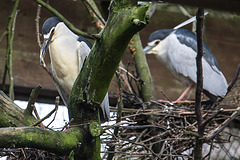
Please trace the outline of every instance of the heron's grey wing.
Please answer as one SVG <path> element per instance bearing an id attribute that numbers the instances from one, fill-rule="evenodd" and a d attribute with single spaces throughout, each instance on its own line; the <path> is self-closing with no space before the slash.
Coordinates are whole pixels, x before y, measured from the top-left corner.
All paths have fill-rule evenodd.
<path id="1" fill-rule="evenodd" d="M 79 72 L 80 72 L 85 59 L 89 54 L 91 50 L 87 44 L 83 41 L 79 41 L 78 44 L 78 49 L 77 53 L 78 51 L 79 66 Z"/>
<path id="2" fill-rule="evenodd" d="M 167 39 L 171 46 L 168 53 L 172 54 L 168 54 L 168 58 L 171 63 L 173 70 L 177 73 L 181 74 L 186 77 L 187 77 L 196 83 L 197 79 L 196 70 L 196 57 L 197 53 L 194 48 L 196 48 L 197 42 L 196 44 L 196 39 L 194 39 L 190 36 L 191 37 L 185 36 L 180 42 L 178 39 L 176 35 L 172 34 Z M 227 91 L 227 83 L 225 78 L 222 73 L 216 60 L 211 51 L 207 49 L 204 47 L 205 54 L 207 54 L 207 56 L 203 57 L 202 61 L 203 71 L 203 89 L 207 90 L 208 91 L 212 94 L 216 96 L 224 97 Z M 192 46 L 194 47 L 190 47 L 190 44 Z"/>
<path id="3" fill-rule="evenodd" d="M 186 29 L 178 29 L 174 32 L 177 36 L 177 38 L 181 44 L 183 44 L 191 48 L 197 53 L 197 40 L 196 35 L 192 32 Z M 204 41 L 203 43 L 203 49 L 204 53 L 203 57 L 209 64 L 212 68 L 214 70 L 217 72 L 221 72 L 220 66 L 219 65 L 215 57 L 210 49 Z"/>
<path id="4" fill-rule="evenodd" d="M 104 98 L 104 99 L 101 104 L 101 108 L 103 112 L 104 118 L 104 120 L 109 120 L 110 116 L 109 99 L 108 94 L 108 93 L 107 93 Z"/>
<path id="5" fill-rule="evenodd" d="M 69 100 L 69 95 L 60 84 L 57 79 L 55 74 L 53 70 L 52 73 L 52 77 L 54 82 L 59 94 L 60 94 L 61 97 L 65 106 L 67 106 L 68 98 Z"/>

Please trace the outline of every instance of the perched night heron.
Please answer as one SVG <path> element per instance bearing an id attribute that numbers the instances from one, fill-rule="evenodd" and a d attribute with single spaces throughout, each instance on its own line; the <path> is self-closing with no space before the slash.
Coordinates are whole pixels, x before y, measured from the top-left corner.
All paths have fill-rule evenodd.
<path id="1" fill-rule="evenodd" d="M 144 52 L 148 54 L 155 54 L 158 60 L 163 63 L 166 67 L 177 79 L 188 87 L 183 93 L 175 102 L 180 101 L 193 86 L 193 84 L 197 82 L 196 67 L 197 43 L 196 35 L 192 32 L 188 30 L 184 29 L 163 29 L 153 32 L 150 36 L 148 42 L 148 46 L 144 47 Z M 226 80 L 223 74 L 220 69 L 219 65 L 216 59 L 208 46 L 203 41 L 203 48 L 204 54 L 202 59 L 203 77 L 203 91 L 205 95 L 209 97 L 211 101 L 215 102 L 217 99 L 217 97 L 225 97 L 227 90 L 228 85 Z"/>
<path id="2" fill-rule="evenodd" d="M 52 74 L 54 82 L 61 97 L 65 105 L 66 105 L 74 83 L 81 69 L 85 59 L 89 54 L 92 46 L 90 42 L 82 36 L 74 34 L 63 22 L 60 18 L 56 17 L 52 17 L 47 19 L 44 23 L 42 28 L 42 32 L 44 37 L 44 41 L 41 49 L 40 58 L 40 63 L 44 62 L 44 57 L 48 47 L 49 47 L 50 58 L 51 62 Z M 107 93 L 101 105 L 102 112 L 103 112 L 103 120 L 108 120 L 110 115 L 108 93 Z"/>

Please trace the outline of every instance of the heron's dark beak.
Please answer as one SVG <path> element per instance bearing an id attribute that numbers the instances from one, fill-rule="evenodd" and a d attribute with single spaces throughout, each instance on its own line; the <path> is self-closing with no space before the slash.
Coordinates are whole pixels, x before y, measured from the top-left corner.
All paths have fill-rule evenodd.
<path id="1" fill-rule="evenodd" d="M 149 50 L 150 52 L 153 47 L 154 49 L 154 46 L 146 46 L 143 50 L 145 54 L 148 54 Z"/>
<path id="2" fill-rule="evenodd" d="M 50 35 L 49 38 L 44 38 L 44 40 L 41 48 L 40 55 L 40 65 L 43 61 L 44 63 L 44 60 L 45 54 L 51 42 L 51 40 L 54 34 L 54 30 L 53 30 Z"/>

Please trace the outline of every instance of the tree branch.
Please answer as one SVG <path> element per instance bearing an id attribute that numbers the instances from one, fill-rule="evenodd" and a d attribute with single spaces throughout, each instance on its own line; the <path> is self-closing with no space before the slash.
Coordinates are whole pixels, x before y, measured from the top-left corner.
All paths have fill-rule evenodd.
<path id="1" fill-rule="evenodd" d="M 42 87 L 40 85 L 38 86 L 34 89 L 32 91 L 29 98 L 27 107 L 24 112 L 26 113 L 24 114 L 27 114 L 32 115 L 32 111 L 33 111 L 32 105 L 35 104 L 36 101 L 38 97 L 38 95 Z"/>
<path id="2" fill-rule="evenodd" d="M 9 96 L 13 101 L 14 97 L 14 86 L 12 70 L 12 50 L 14 34 L 16 18 L 18 12 L 17 7 L 18 9 L 19 1 L 21 0 L 15 0 L 15 2 L 11 13 L 9 17 L 8 24 L 6 30 L 7 42 L 7 46 L 5 60 L 5 66 L 4 71 L 2 84 L 3 88 L 4 91 L 5 89 L 5 84 L 7 76 L 7 72 L 8 73 L 9 81 Z"/>
<path id="3" fill-rule="evenodd" d="M 84 148 L 85 143 L 83 139 L 83 135 L 78 130 L 74 131 L 60 132 L 62 131 L 51 131 L 33 127 L 14 127 L 10 128 L 0 128 L 0 148 L 10 148 L 14 146 L 14 148 L 19 148 L 29 146 L 27 147 L 41 149 L 49 151 L 55 153 L 59 155 L 67 155 L 73 150 L 78 150 L 82 148 Z"/>
<path id="4" fill-rule="evenodd" d="M 145 54 L 144 55 L 142 44 L 141 42 L 139 33 L 138 33 L 134 35 L 132 41 L 133 39 L 133 44 L 131 44 L 131 49 L 132 53 L 134 56 L 135 65 L 137 73 L 142 82 L 141 81 L 139 85 L 140 87 L 140 92 L 141 96 L 145 102 L 156 99 L 155 98 L 155 93 L 153 81 L 150 72 Z"/>
<path id="5" fill-rule="evenodd" d="M 29 126 L 36 122 L 36 119 L 33 117 L 35 116 L 27 116 L 24 114 L 24 110 L 17 106 L 4 92 L 0 91 L 0 116 L 0 127 L 8 127 L 25 126 Z"/>
<path id="6" fill-rule="evenodd" d="M 200 137 L 203 137 L 204 131 L 204 127 L 202 126 L 203 120 L 201 108 L 201 96 L 203 88 L 203 80 L 202 65 L 203 47 L 203 27 L 204 13 L 204 9 L 199 7 L 196 15 L 197 21 L 197 41 L 198 51 L 196 59 L 197 71 L 197 82 L 195 96 L 195 111 L 198 127 L 198 135 L 199 133 Z M 202 158 L 202 150 L 203 140 L 199 138 L 196 138 L 196 145 L 194 149 L 194 159 L 197 160 L 201 160 Z"/>

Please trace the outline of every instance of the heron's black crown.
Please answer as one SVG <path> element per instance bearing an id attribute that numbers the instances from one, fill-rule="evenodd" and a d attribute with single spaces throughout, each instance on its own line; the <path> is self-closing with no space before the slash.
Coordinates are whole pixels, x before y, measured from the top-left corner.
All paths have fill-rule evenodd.
<path id="1" fill-rule="evenodd" d="M 51 28 L 55 27 L 59 22 L 63 22 L 62 19 L 61 19 L 58 17 L 51 17 L 47 19 L 44 23 L 42 29 L 42 33 L 44 34 L 48 34 L 50 32 Z"/>
<path id="2" fill-rule="evenodd" d="M 152 33 L 149 38 L 148 42 L 151 42 L 157 39 L 162 40 L 164 39 L 174 31 L 173 29 L 160 29 L 162 30 L 158 30 Z"/>

